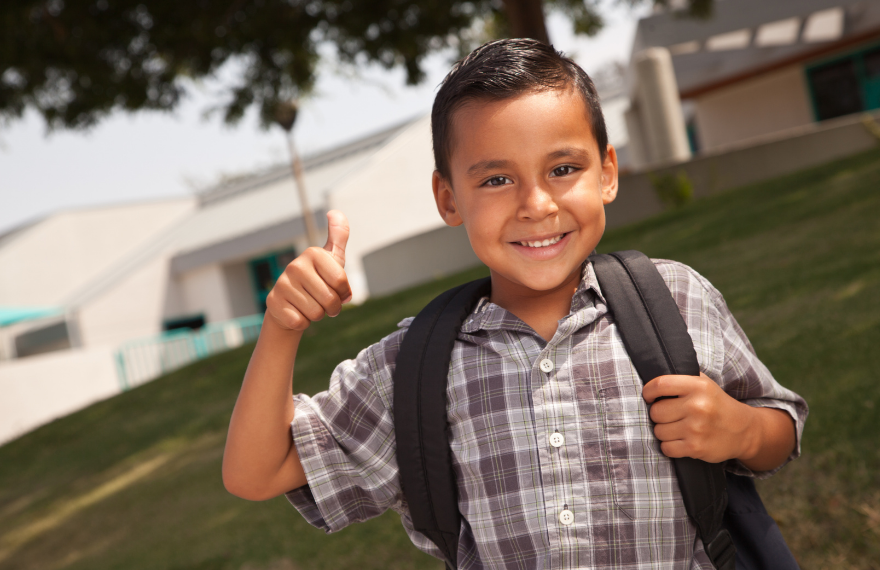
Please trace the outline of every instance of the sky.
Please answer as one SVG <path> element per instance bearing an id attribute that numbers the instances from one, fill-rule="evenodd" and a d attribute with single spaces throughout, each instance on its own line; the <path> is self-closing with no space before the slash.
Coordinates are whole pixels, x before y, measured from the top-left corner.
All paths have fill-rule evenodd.
<path id="1" fill-rule="evenodd" d="M 287 160 L 287 148 L 281 128 L 261 129 L 253 112 L 233 128 L 224 125 L 219 115 L 205 117 L 206 111 L 221 102 L 224 79 L 233 69 L 224 69 L 215 80 L 190 85 L 185 102 L 172 113 L 113 114 L 88 131 L 57 131 L 48 133 L 39 115 L 29 111 L 22 120 L 0 127 L 0 233 L 37 218 L 62 209 L 190 195 L 228 175 L 242 174 Z M 406 87 L 402 70 L 385 70 L 375 65 L 359 70 L 359 78 L 343 75 L 326 65 L 319 71 L 316 93 L 304 104 L 293 133 L 300 154 L 308 155 L 429 112 L 436 88 L 451 64 L 449 54 L 436 54 L 426 60 L 427 79 L 417 87 Z M 553 45 L 574 59 L 590 74 L 612 61 L 628 61 L 637 18 L 646 10 L 635 11 L 615 3 L 605 9 L 606 27 L 595 37 L 575 36 L 568 21 L 552 14 L 547 21 Z"/>

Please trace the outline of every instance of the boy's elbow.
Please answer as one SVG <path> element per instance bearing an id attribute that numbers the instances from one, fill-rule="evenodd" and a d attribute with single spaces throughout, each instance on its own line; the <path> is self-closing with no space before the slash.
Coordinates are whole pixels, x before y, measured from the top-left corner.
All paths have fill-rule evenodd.
<path id="1" fill-rule="evenodd" d="M 243 499 L 253 501 L 262 501 L 274 498 L 275 495 L 264 492 L 257 486 L 252 485 L 233 477 L 228 477 L 224 475 L 223 480 L 225 489 L 231 494 Z"/>
<path id="2" fill-rule="evenodd" d="M 307 484 L 307 480 L 303 469 L 294 451 L 278 469 L 266 471 L 254 467 L 249 459 L 231 453 L 227 450 L 223 457 L 222 468 L 222 478 L 225 489 L 230 493 L 244 499 L 254 501 L 262 501 L 274 498 Z"/>
<path id="3" fill-rule="evenodd" d="M 232 469 L 228 467 L 225 460 L 222 469 L 222 478 L 224 487 L 229 493 L 239 497 L 247 499 L 247 486 L 243 484 L 240 477 L 236 476 Z"/>
<path id="4" fill-rule="evenodd" d="M 225 460 L 222 469 L 222 478 L 225 489 L 231 494 L 243 499 L 254 501 L 261 501 L 270 499 L 275 496 L 267 494 L 261 486 L 255 483 L 243 474 L 227 465 Z"/>

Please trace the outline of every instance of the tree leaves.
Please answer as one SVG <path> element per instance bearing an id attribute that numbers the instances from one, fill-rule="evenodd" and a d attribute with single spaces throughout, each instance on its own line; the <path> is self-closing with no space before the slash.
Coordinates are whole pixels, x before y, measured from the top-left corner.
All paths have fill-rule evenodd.
<path id="1" fill-rule="evenodd" d="M 23 0 L 0 3 L 0 120 L 18 119 L 29 106 L 41 114 L 49 128 L 85 129 L 113 111 L 173 110 L 185 95 L 184 78 L 197 79 L 211 77 L 230 60 L 238 61 L 240 71 L 225 95 L 222 111 L 226 123 L 237 123 L 249 107 L 257 105 L 263 126 L 272 124 L 278 104 L 301 99 L 314 88 L 320 45 L 332 45 L 340 62 L 356 67 L 370 61 L 386 68 L 403 67 L 407 83 L 416 84 L 424 78 L 422 63 L 427 54 L 451 46 L 463 55 L 487 39 L 519 34 L 505 13 L 502 0 L 187 0 Z M 544 8 L 561 11 L 571 18 L 578 33 L 595 34 L 603 24 L 595 0 L 547 0 Z M 689 0 L 692 13 L 710 11 L 712 0 Z M 542 0 L 523 0 L 519 3 L 532 5 Z M 651 0 L 618 0 L 632 4 Z M 661 5 L 669 0 L 652 0 Z"/>

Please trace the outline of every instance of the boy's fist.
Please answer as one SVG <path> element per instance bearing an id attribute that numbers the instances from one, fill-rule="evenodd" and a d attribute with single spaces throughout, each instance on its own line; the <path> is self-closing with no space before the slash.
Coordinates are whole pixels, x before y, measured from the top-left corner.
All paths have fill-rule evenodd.
<path id="1" fill-rule="evenodd" d="M 267 297 L 267 313 L 277 324 L 286 329 L 304 331 L 312 321 L 320 320 L 326 315 L 337 316 L 343 304 L 351 300 L 351 291 L 344 268 L 345 258 L 345 249 L 349 235 L 349 224 L 344 214 L 335 210 L 327 212 L 328 224 L 328 239 L 323 248 L 310 247 L 288 265 Z"/>
<path id="2" fill-rule="evenodd" d="M 731 397 L 709 377 L 702 373 L 698 376 L 667 375 L 653 379 L 644 386 L 643 397 L 650 405 L 650 417 L 655 422 L 654 433 L 661 442 L 661 450 L 667 457 L 690 457 L 714 463 L 736 458 L 742 458 L 750 454 L 752 408 Z"/>

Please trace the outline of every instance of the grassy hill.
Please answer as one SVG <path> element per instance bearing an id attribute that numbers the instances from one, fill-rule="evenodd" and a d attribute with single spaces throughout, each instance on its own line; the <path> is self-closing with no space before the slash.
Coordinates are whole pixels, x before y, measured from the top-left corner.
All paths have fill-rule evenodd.
<path id="1" fill-rule="evenodd" d="M 877 568 L 880 553 L 880 357 L 880 153 L 872 152 L 791 176 L 714 196 L 631 227 L 607 233 L 601 251 L 636 248 L 654 257 L 674 258 L 694 266 L 721 290 L 763 360 L 783 384 L 801 393 L 812 407 L 803 442 L 803 457 L 759 488 L 805 570 L 823 568 Z M 329 536 L 308 526 L 283 498 L 253 504 L 226 494 L 220 479 L 220 464 L 227 423 L 252 347 L 247 346 L 193 365 L 46 426 L 0 448 L 0 569 L 144 569 L 241 570 L 442 568 L 438 562 L 415 551 L 393 513 Z M 454 284 L 486 273 L 482 268 L 368 303 L 316 324 L 305 337 L 297 364 L 296 389 L 310 394 L 323 389 L 335 364 L 392 331 L 399 319 L 416 313 L 432 296 Z"/>

